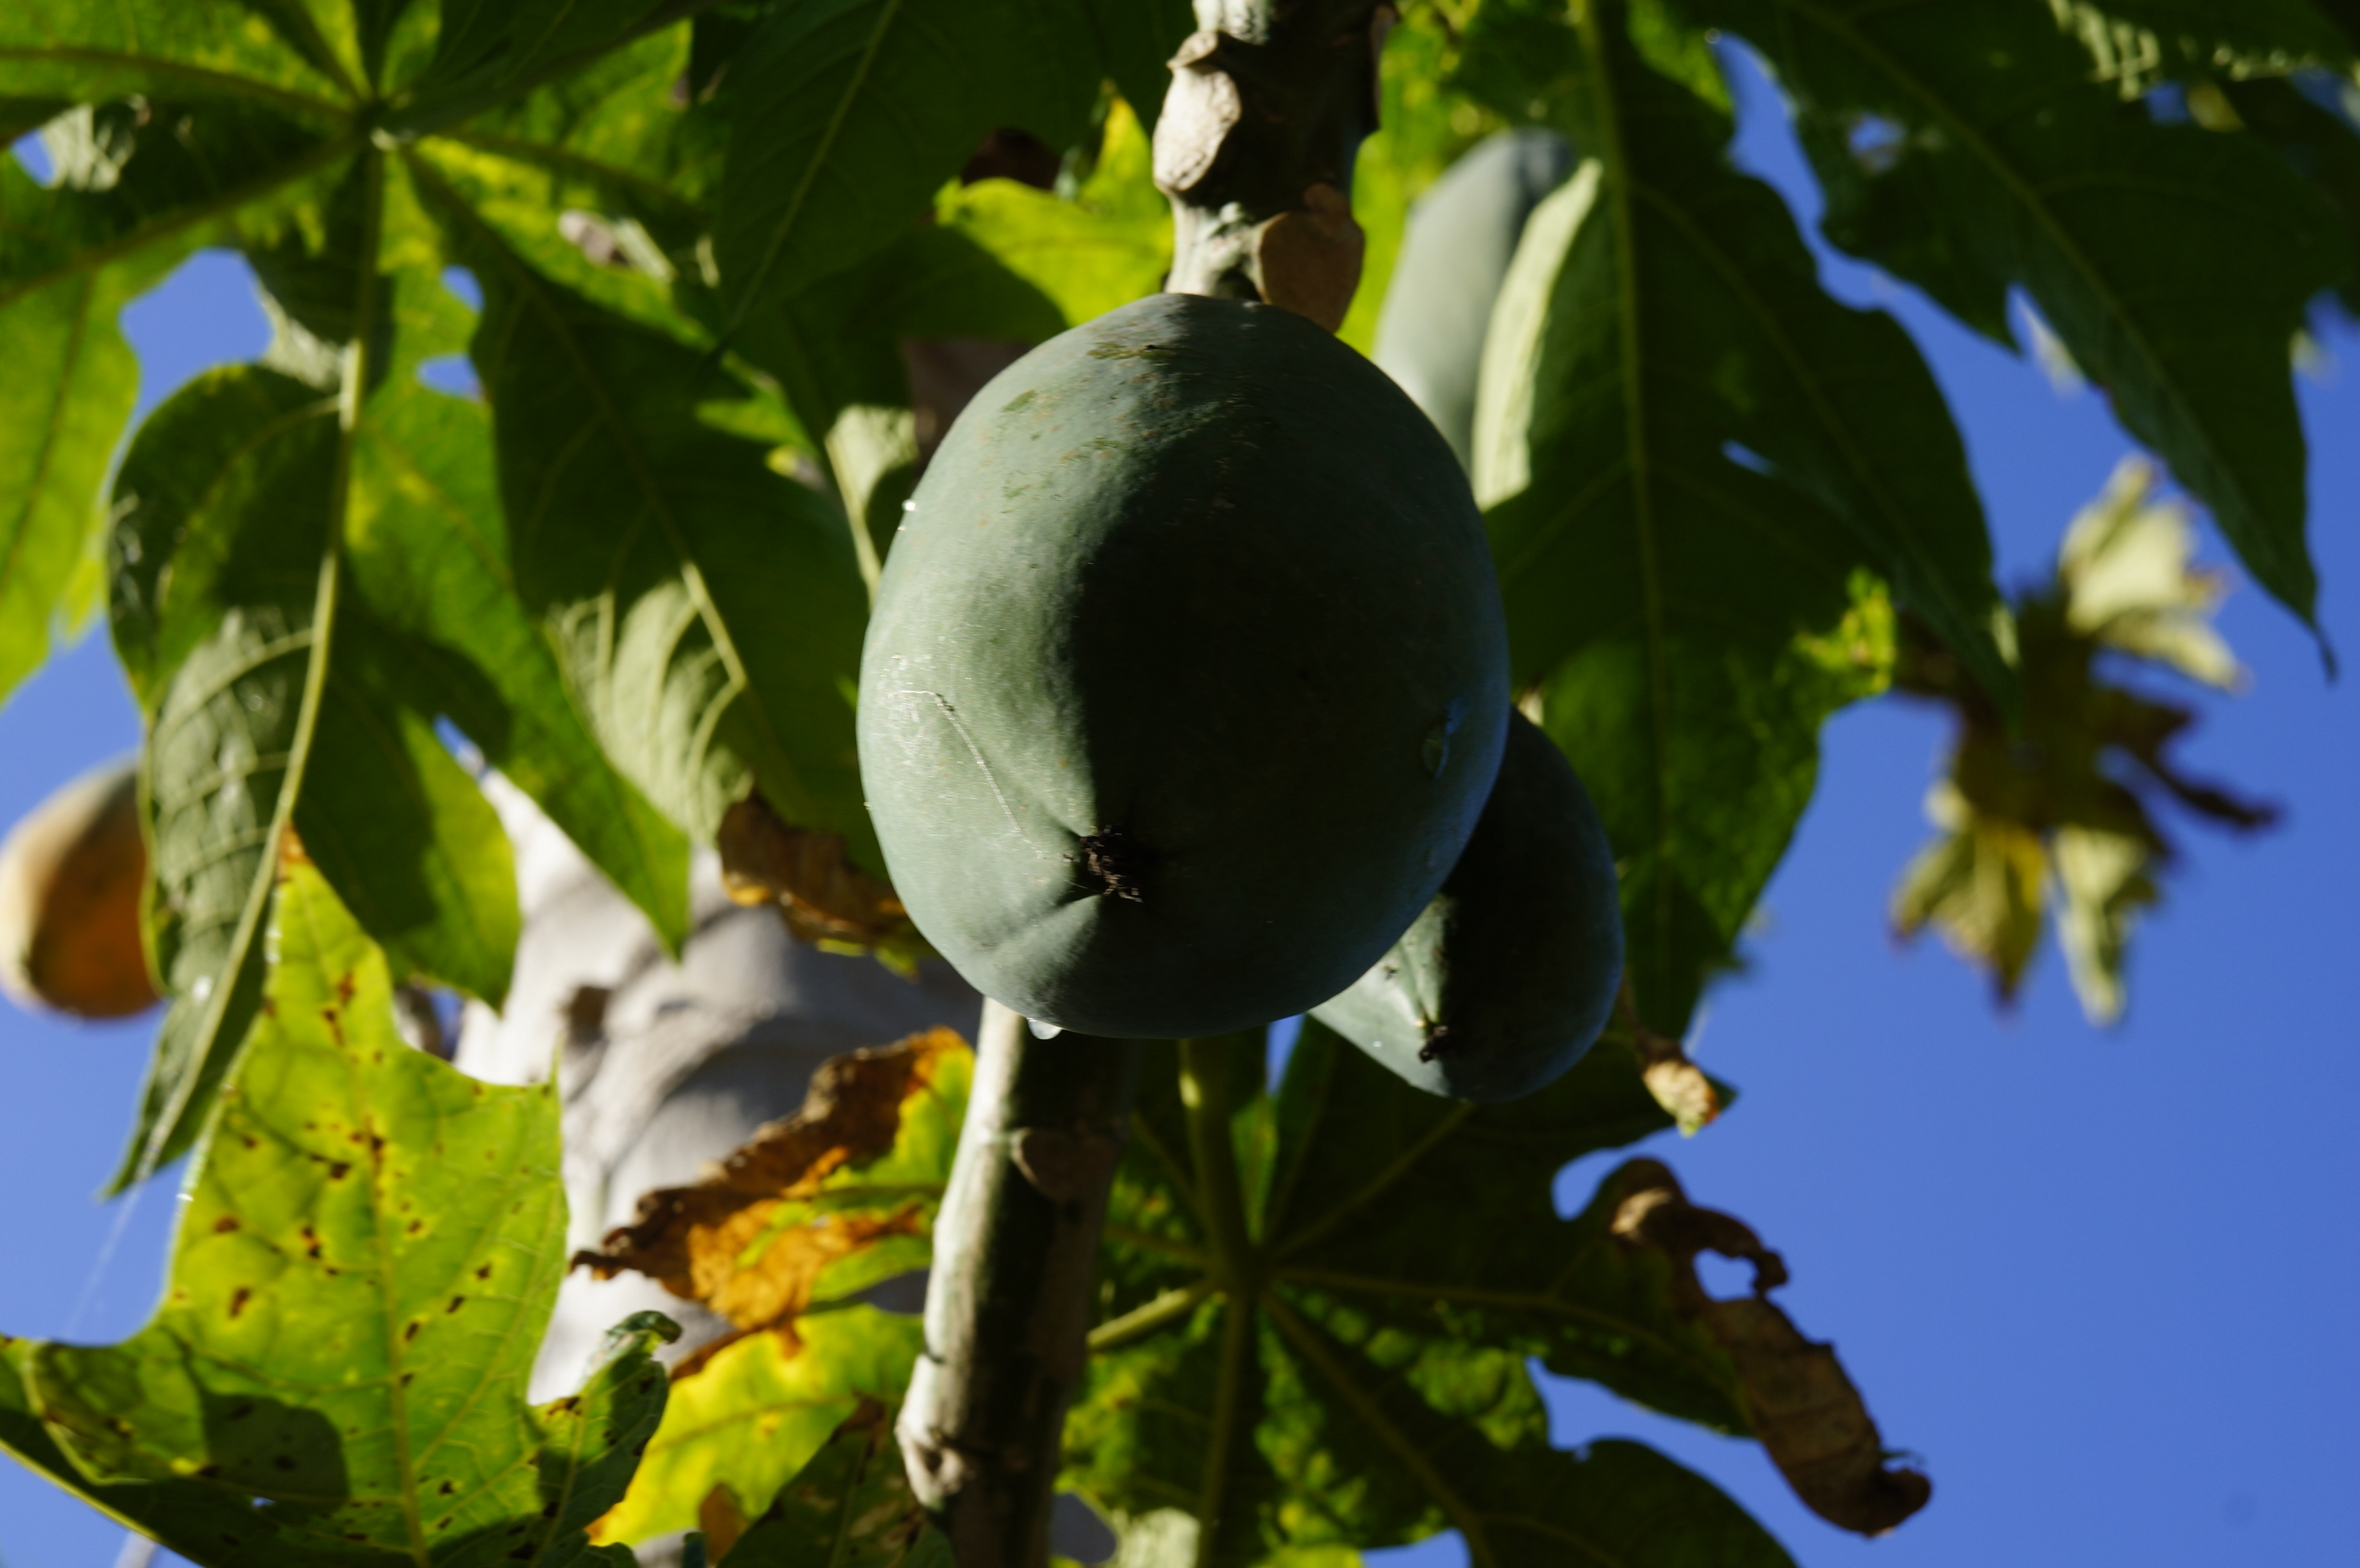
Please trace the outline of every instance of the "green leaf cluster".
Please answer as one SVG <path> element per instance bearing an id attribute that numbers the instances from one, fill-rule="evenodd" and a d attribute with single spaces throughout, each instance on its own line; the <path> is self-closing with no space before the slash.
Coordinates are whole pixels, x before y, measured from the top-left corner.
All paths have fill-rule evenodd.
<path id="1" fill-rule="evenodd" d="M 2349 179 L 2355 127 L 2296 90 L 2352 67 L 2352 41 L 2305 4 L 1887 7 L 1837 0 L 1487 0 L 1466 18 L 1450 82 L 1508 121 L 1550 125 L 1584 161 L 1533 217 L 1490 322 L 1473 470 L 1491 525 L 1527 711 L 1568 750 L 1597 800 L 1622 862 L 1633 995 L 1648 1029 L 1677 1036 L 1737 937 L 1811 795 L 1819 723 L 1891 680 L 1896 607 L 1954 659 L 2005 726 L 2019 722 L 2021 696 L 1976 495 L 1953 422 L 1915 346 L 1891 318 L 1830 299 L 1783 201 L 1728 163 L 1732 123 L 1718 51 L 1737 39 L 1765 56 L 1786 94 L 1828 202 L 1826 235 L 2012 347 L 2006 299 L 2020 289 L 2135 435 L 2205 505 L 2256 577 L 2308 622 L 2315 588 L 2304 539 L 2303 441 L 2290 392 L 2289 347 L 2312 300 L 2355 276 Z M 2199 123 L 2174 124 L 2159 89 L 2183 90 Z"/>
<path id="2" fill-rule="evenodd" d="M 1667 1128 L 1626 1041 L 1610 1039 L 1556 1086 L 1520 1103 L 1477 1106 L 1411 1090 L 1317 1023 L 1306 1023 L 1275 1096 L 1260 1092 L 1261 1036 L 1154 1047 L 1109 1214 L 1087 1390 L 1067 1420 L 1065 1478 L 1134 1534 L 1197 1564 L 1354 1562 L 1358 1553 L 1457 1528 L 1478 1565 L 1596 1557 L 1612 1561 L 1786 1564 L 1786 1553 L 1713 1486 L 1641 1444 L 1608 1441 L 1575 1453 L 1553 1448 L 1527 1362 L 1597 1381 L 1626 1398 L 1727 1433 L 1752 1431 L 1737 1375 L 1726 1354 L 1677 1305 L 1662 1259 L 1617 1247 L 1608 1196 L 1568 1221 L 1552 1209 L 1550 1181 L 1566 1161 Z"/>
<path id="3" fill-rule="evenodd" d="M 1161 13 L 1076 5 L 1006 16 L 923 0 L 768 8 L 671 4 L 378 5 L 290 0 L 194 9 L 144 0 L 98 15 L 63 0 L 35 0 L 0 19 L 0 100 L 16 132 L 39 127 L 53 178 L 0 164 L 0 321 L 26 355 L 0 421 L 0 696 L 45 656 L 52 619 L 84 601 L 103 559 L 115 641 L 148 723 L 142 789 L 152 850 L 151 961 L 171 999 L 120 1185 L 191 1149 L 258 1003 L 276 846 L 292 831 L 398 968 L 497 1005 L 506 994 L 519 918 L 507 840 L 451 739 L 519 785 L 675 943 L 686 931 L 686 848 L 756 788 L 790 824 L 841 837 L 854 864 L 879 868 L 853 756 L 850 702 L 876 550 L 834 499 L 865 509 L 880 473 L 858 472 L 856 434 L 911 403 L 899 345 L 912 336 L 1036 340 L 1160 275 L 1164 242 L 1126 179 L 1144 187 L 1144 138 L 1127 114 L 1114 126 L 1104 179 L 1013 223 L 987 188 L 972 221 L 928 222 L 930 199 L 996 125 L 1028 125 L 1061 147 L 1110 114 L 1103 78 L 1139 75 Z M 115 457 L 137 381 L 116 314 L 199 245 L 231 245 L 252 265 L 278 335 L 261 363 L 212 373 L 167 399 Z M 1102 231 L 1096 265 L 1060 256 L 1056 301 L 994 251 L 1041 254 L 1040 229 Z M 420 373 L 464 353 L 480 395 L 434 392 Z M 479 314 L 453 293 L 453 267 L 473 277 Z"/>

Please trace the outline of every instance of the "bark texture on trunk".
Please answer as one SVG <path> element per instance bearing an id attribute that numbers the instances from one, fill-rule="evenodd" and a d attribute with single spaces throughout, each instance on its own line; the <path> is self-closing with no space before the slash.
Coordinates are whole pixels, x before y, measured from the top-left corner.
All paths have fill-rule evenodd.
<path id="1" fill-rule="evenodd" d="M 1066 1034 L 1037 1040 L 1020 1015 L 991 1002 L 979 1034 L 975 1086 L 940 1218 L 925 1314 L 925 1343 L 897 1425 L 914 1491 L 950 1538 L 959 1568 L 1038 1568 L 1045 1563 L 1064 1413 L 1082 1377 L 1095 1262 L 1113 1172 L 1120 1156 L 1141 1051 L 1139 1042 Z"/>
<path id="2" fill-rule="evenodd" d="M 1364 245 L 1349 203 L 1353 167 L 1360 142 L 1378 126 L 1380 99 L 1378 60 L 1397 11 L 1381 0 L 1198 0 L 1199 28 L 1180 49 L 1154 139 L 1154 178 L 1174 206 L 1175 260 L 1167 285 L 1173 291 L 1263 300 L 1304 314 L 1332 332 L 1341 325 L 1358 284 Z"/>

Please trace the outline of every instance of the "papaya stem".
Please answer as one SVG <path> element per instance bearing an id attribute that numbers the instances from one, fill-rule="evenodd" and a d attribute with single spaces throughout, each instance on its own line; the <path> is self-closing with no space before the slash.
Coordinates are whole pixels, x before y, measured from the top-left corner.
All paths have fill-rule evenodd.
<path id="1" fill-rule="evenodd" d="M 939 1219 L 925 1312 L 925 1340 L 897 1425 L 914 1493 L 950 1540 L 957 1568 L 1044 1568 L 1064 1415 L 1084 1373 L 1096 1258 L 1114 1171 L 1121 1153 L 1142 1049 L 1139 1042 L 1076 1035 L 1034 1039 L 1022 1017 L 996 1003 L 986 1003 L 970 1103 Z"/>
<path id="2" fill-rule="evenodd" d="M 1398 10 L 1386 0 L 1218 0 L 1197 7 L 1202 27 L 1184 43 L 1173 60 L 1173 79 L 1154 136 L 1154 172 L 1174 210 L 1175 256 L 1168 289 L 1281 304 L 1336 332 L 1345 319 L 1360 278 L 1365 241 L 1350 212 L 1349 191 L 1359 144 L 1379 125 L 1378 60 Z"/>
<path id="3" fill-rule="evenodd" d="M 1234 1098 L 1231 1074 L 1240 1056 L 1263 1041 L 1262 1030 L 1246 1035 L 1179 1041 L 1179 1088 L 1214 1257 L 1214 1276 L 1237 1304 L 1249 1304 L 1261 1285 L 1263 1269 L 1260 1251 L 1251 1236 L 1232 1134 Z"/>

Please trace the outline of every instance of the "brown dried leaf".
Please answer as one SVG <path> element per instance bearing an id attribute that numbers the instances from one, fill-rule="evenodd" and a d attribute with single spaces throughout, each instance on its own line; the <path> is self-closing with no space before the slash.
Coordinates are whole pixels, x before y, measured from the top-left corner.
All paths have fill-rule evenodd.
<path id="1" fill-rule="evenodd" d="M 1765 1295 L 1789 1278 L 1783 1263 L 1741 1220 L 1690 1204 L 1670 1171 L 1656 1161 L 1639 1159 L 1617 1172 L 1624 1192 L 1612 1228 L 1625 1247 L 1659 1250 L 1674 1264 L 1674 1297 L 1684 1312 L 1702 1323 L 1735 1364 L 1754 1431 L 1803 1502 L 1823 1519 L 1871 1537 L 1886 1533 L 1926 1505 L 1932 1489 L 1927 1476 L 1909 1469 L 1888 1469 L 1877 1429 L 1830 1345 L 1808 1341 Z M 1754 1266 L 1754 1295 L 1723 1301 L 1708 1296 L 1695 1272 L 1695 1255 L 1708 1249 Z"/>
<path id="2" fill-rule="evenodd" d="M 746 1330 L 786 1323 L 808 1307 L 823 1274 L 834 1264 L 890 1238 L 925 1236 L 935 1197 L 925 1191 L 898 1190 L 857 1208 L 816 1210 L 814 1201 L 844 1189 L 843 1180 L 895 1150 L 912 1101 L 947 1090 L 962 1100 L 970 1052 L 956 1032 L 937 1029 L 896 1043 L 833 1059 L 818 1070 L 803 1108 L 790 1118 L 768 1124 L 694 1185 L 657 1190 L 641 1197 L 634 1223 L 609 1232 L 599 1250 L 579 1253 L 574 1262 L 606 1279 L 628 1269 L 652 1277 L 675 1294 L 702 1302 Z"/>
<path id="3" fill-rule="evenodd" d="M 729 898 L 742 906 L 777 903 L 791 931 L 801 940 L 875 948 L 907 941 L 913 928 L 889 884 L 851 866 L 839 835 L 790 825 L 757 792 L 729 806 L 716 837 Z"/>

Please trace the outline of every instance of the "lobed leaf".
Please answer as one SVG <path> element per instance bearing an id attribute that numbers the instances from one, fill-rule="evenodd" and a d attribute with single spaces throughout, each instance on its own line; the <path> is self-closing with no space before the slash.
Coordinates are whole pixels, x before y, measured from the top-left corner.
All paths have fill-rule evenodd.
<path id="1" fill-rule="evenodd" d="M 176 99 L 191 94 L 327 114 L 359 95 L 356 85 L 319 35 L 311 14 L 291 4 L 224 6 L 183 5 L 172 0 L 129 0 L 97 9 L 72 0 L 16 0 L 0 16 L 0 95 L 59 97 L 86 104 L 142 93 Z"/>
<path id="2" fill-rule="evenodd" d="M 1072 201 L 1001 178 L 947 187 L 936 197 L 935 218 L 941 225 L 963 234 L 1054 303 L 1058 330 L 1081 323 L 1160 288 L 1173 256 L 1170 205 L 1153 184 L 1149 136 L 1129 105 L 1118 101 L 1109 108 L 1094 169 Z"/>
<path id="3" fill-rule="evenodd" d="M 101 486 L 137 387 L 137 367 L 115 323 L 121 309 L 221 224 L 238 191 L 256 182 L 226 179 L 225 169 L 263 170 L 268 182 L 309 167 L 322 153 L 316 134 L 271 112 L 167 102 L 119 102 L 71 107 L 42 101 L 27 110 L 48 123 L 42 135 L 55 178 L 43 187 L 12 158 L 0 160 L 0 318 L 15 357 L 8 387 L 0 393 L 0 700 L 48 656 L 51 623 L 71 584 L 96 553 Z"/>
<path id="4" fill-rule="evenodd" d="M 633 1320 L 581 1393 L 534 1411 L 522 1393 L 563 1265 L 557 1105 L 552 1090 L 489 1087 L 403 1045 L 394 1029 L 388 967 L 308 860 L 292 852 L 281 861 L 267 995 L 241 1076 L 182 1212 L 164 1301 L 149 1325 L 121 1345 L 91 1347 L 13 1340 L 0 1380 L 0 1439 L 16 1456 L 198 1563 L 225 1565 L 623 1562 L 588 1555 L 583 1530 L 623 1490 L 633 1452 L 658 1423 L 666 1388 L 649 1350 L 676 1331 L 659 1318 Z"/>
<path id="5" fill-rule="evenodd" d="M 973 1074 L 973 1053 L 954 1031 L 939 1029 L 900 1042 L 831 1059 L 815 1074 L 803 1107 L 792 1117 L 769 1124 L 695 1184 L 642 1194 L 634 1220 L 575 1259 L 606 1279 L 627 1269 L 654 1278 L 677 1295 L 699 1301 L 745 1330 L 787 1324 L 823 1300 L 840 1299 L 893 1274 L 923 1268 L 930 1254 L 930 1226 L 948 1178 Z"/>
<path id="6" fill-rule="evenodd" d="M 477 273 L 486 301 L 472 353 L 489 406 L 515 583 L 525 605 L 554 644 L 570 689 L 607 756 L 656 806 L 698 838 L 710 839 L 729 805 L 756 785 L 787 821 L 839 833 L 864 866 L 880 864 L 859 790 L 849 698 L 865 617 L 865 594 L 840 514 L 766 463 L 767 446 L 705 423 L 700 405 L 739 405 L 748 395 L 725 370 L 670 337 L 606 310 L 534 269 L 461 201 L 453 188 L 420 164 L 415 169 L 453 247 Z"/>
<path id="7" fill-rule="evenodd" d="M 948 1180 L 973 1070 L 971 1051 L 951 1030 L 936 1030 L 889 1046 L 832 1059 L 815 1075 L 804 1105 L 794 1116 L 766 1126 L 698 1184 L 646 1193 L 634 1221 L 575 1260 L 606 1277 L 630 1269 L 729 1319 L 739 1331 L 681 1366 L 671 1414 L 627 1500 L 600 1526 L 600 1540 L 630 1541 L 697 1523 L 699 1504 L 723 1486 L 738 1508 L 759 1514 L 836 1425 L 871 1405 L 896 1406 L 923 1338 L 917 1322 L 852 1302 L 859 1290 L 928 1265 L 933 1219 Z M 801 1530 L 782 1523 L 770 1533 L 777 1551 L 808 1550 Z"/>
<path id="8" fill-rule="evenodd" d="M 1551 1178 L 1567 1160 L 1668 1127 L 1626 1041 L 1604 1041 L 1566 1081 L 1522 1103 L 1478 1107 L 1416 1093 L 1316 1023 L 1306 1023 L 1275 1104 L 1256 1095 L 1230 1118 L 1252 1256 L 1218 1261 L 1205 1207 L 1225 1185 L 1191 1156 L 1181 1096 L 1152 1059 L 1109 1219 L 1088 1389 L 1067 1421 L 1065 1479 L 1139 1532 L 1180 1536 L 1199 1563 L 1311 1563 L 1459 1528 L 1477 1564 L 1520 1563 L 1584 1552 L 1674 1562 L 1785 1563 L 1775 1545 L 1708 1484 L 1637 1445 L 1595 1444 L 1581 1456 L 1550 1449 L 1528 1357 L 1722 1431 L 1751 1431 L 1736 1369 L 1706 1330 L 1683 1314 L 1661 1261 L 1626 1256 L 1596 1214 L 1560 1222 L 1548 1201 Z"/>
<path id="9" fill-rule="evenodd" d="M 144 1095 L 139 1131 L 119 1181 L 136 1181 L 190 1146 L 235 1059 L 259 975 L 259 947 L 278 842 L 290 822 L 403 971 L 422 970 L 491 1001 L 504 996 L 519 925 L 510 851 L 495 815 L 432 730 L 432 710 L 418 708 L 406 642 L 355 604 L 340 608 L 340 533 L 348 501 L 349 452 L 333 397 L 279 372 L 245 366 L 212 373 L 181 390 L 143 427 L 116 482 L 113 615 L 118 649 L 149 720 L 143 778 L 152 834 L 157 964 L 173 994 Z"/>
<path id="10" fill-rule="evenodd" d="M 1891 653 L 1883 575 L 1998 693 L 2011 683 L 1991 633 L 1997 603 L 1980 506 L 1941 394 L 1901 329 L 1883 313 L 1851 310 L 1827 297 L 1783 203 L 1768 187 L 1732 171 L 1720 153 L 1730 122 L 1710 98 L 1658 71 L 1601 7 L 1575 29 L 1548 12 L 1509 5 L 1491 12 L 1468 44 L 1467 77 L 1506 110 L 1568 71 L 1558 95 L 1571 139 L 1600 153 L 1534 212 L 1492 314 L 1478 403 L 1474 474 L 1499 562 L 1517 678 L 1537 699 L 1534 716 L 1569 754 L 1598 805 L 1620 859 L 1632 984 L 1641 1018 L 1655 1033 L 1679 1035 L 1709 975 L 1721 965 L 1810 797 L 1819 724 L 1839 706 L 1881 689 Z M 1685 73 L 1700 69 L 1660 36 L 1649 47 Z"/>
<path id="11" fill-rule="evenodd" d="M 2119 59 L 2092 71 L 2092 42 L 2121 36 L 2084 23 L 2114 16 L 2169 26 L 2158 38 L 2250 35 L 2267 15 L 2300 16 L 2310 25 L 2274 36 L 2291 50 L 2335 43 L 2325 23 L 2300 7 L 2259 11 L 2233 3 L 2132 4 L 1891 8 L 1866 0 L 1697 0 L 1689 14 L 1746 38 L 1775 66 L 1829 201 L 1825 230 L 1835 244 L 1917 284 L 1972 327 L 2012 344 L 2004 307 L 2011 288 L 2024 289 L 2082 370 L 2106 392 L 2118 419 L 2206 505 L 2250 572 L 2308 626 L 2312 624 L 2317 582 L 2307 547 L 2304 443 L 2290 385 L 2288 346 L 2311 298 L 2345 279 L 2354 261 L 2328 203 L 2258 139 L 2157 122 L 2122 96 L 2141 85 Z"/>
<path id="12" fill-rule="evenodd" d="M 497 499 L 489 416 L 481 402 L 434 392 L 418 380 L 418 364 L 464 344 L 467 313 L 442 288 L 419 277 L 393 302 L 401 352 L 384 387 L 365 405 L 355 444 L 344 542 L 353 593 L 390 643 L 377 667 L 397 686 L 388 704 L 404 711 L 444 715 L 481 750 L 486 760 L 529 795 L 674 947 L 687 938 L 687 841 L 614 768 L 585 728 L 568 694 L 553 649 L 525 612 L 512 579 L 505 519 Z"/>
<path id="13" fill-rule="evenodd" d="M 2182 775 L 2166 749 L 2194 723 L 2195 712 L 2118 682 L 2122 656 L 2229 691 L 2245 674 L 2211 622 L 2224 588 L 2218 574 L 2191 567 L 2195 533 L 2185 506 L 2153 495 L 2157 470 L 2144 459 L 2130 458 L 2066 530 L 2053 582 L 2021 593 L 2013 616 L 2026 703 L 2013 726 L 1960 681 L 1947 657 L 1915 636 L 1905 641 L 1896 685 L 1952 707 L 1960 722 L 1946 772 L 1927 796 L 1927 813 L 1939 833 L 1907 866 L 1892 898 L 1892 920 L 1904 937 L 1934 927 L 1952 950 L 1989 973 L 2001 1003 L 2012 1001 L 2038 949 L 2053 905 L 2075 989 L 2092 1023 L 2115 1022 L 2127 1002 L 2124 971 L 2131 932 L 2145 909 L 2156 904 L 2173 851 L 2152 810 L 2167 796 L 2214 824 L 2246 833 L 2274 822 L 2276 810 Z"/>

